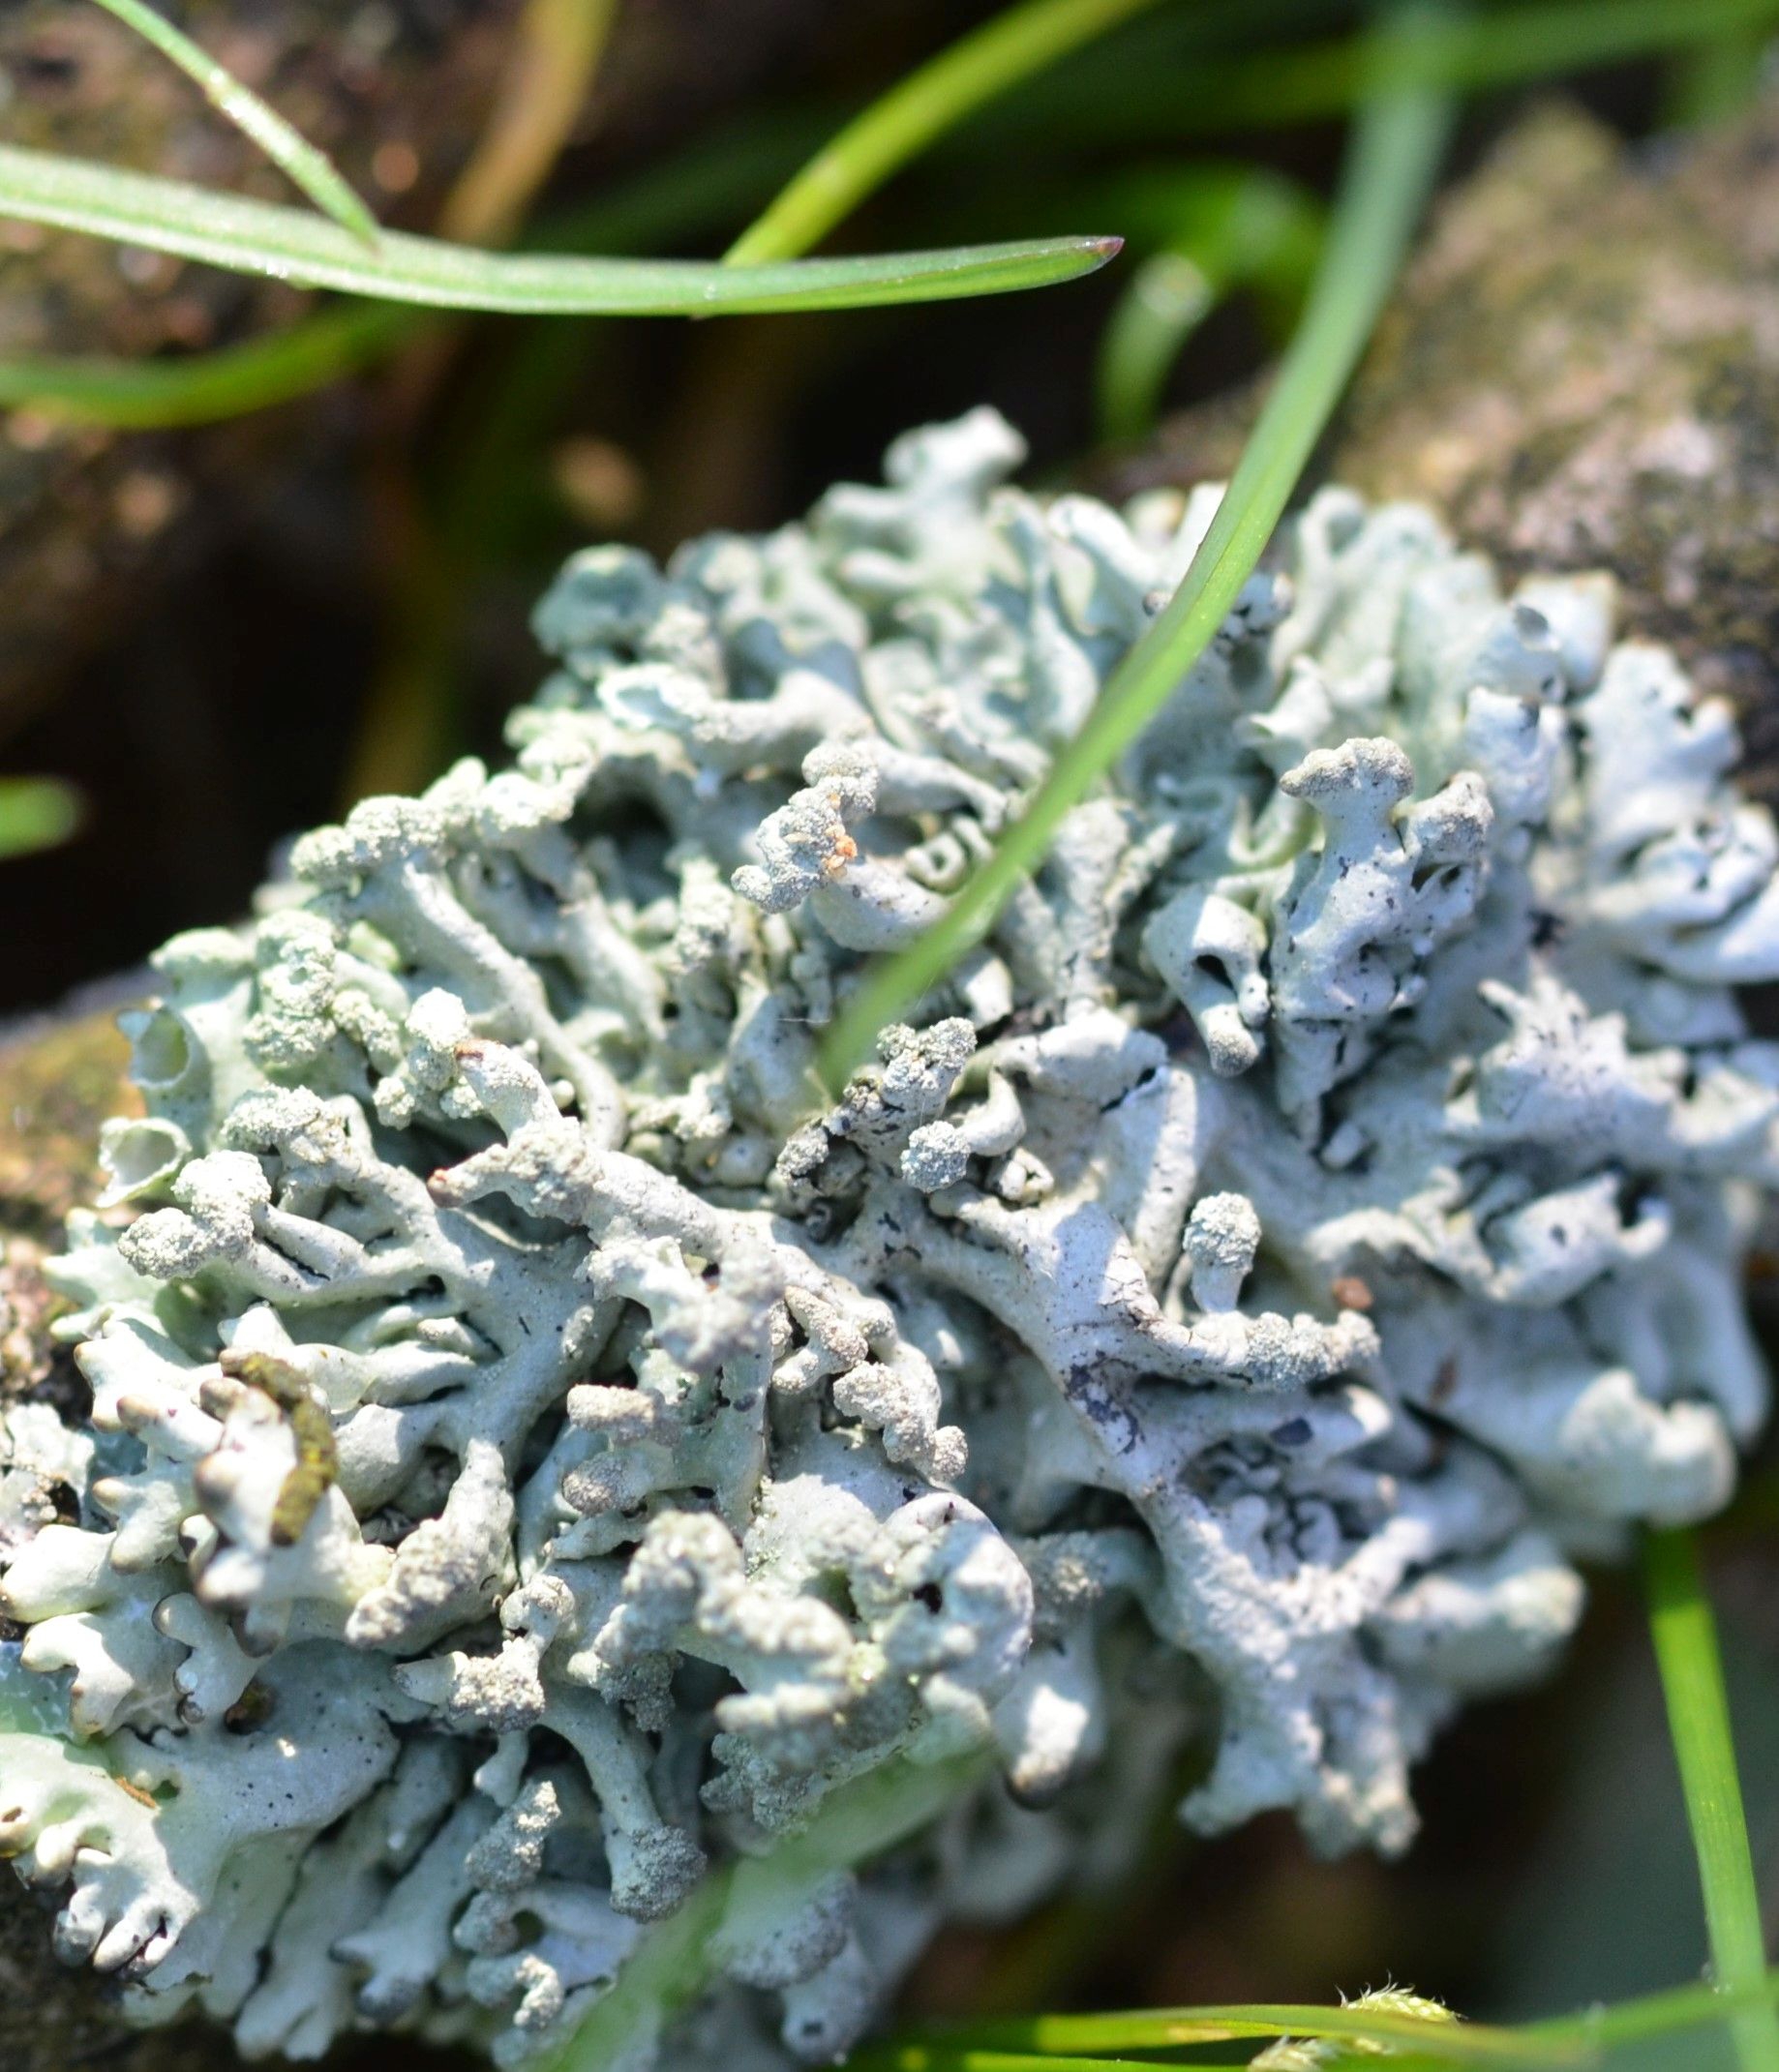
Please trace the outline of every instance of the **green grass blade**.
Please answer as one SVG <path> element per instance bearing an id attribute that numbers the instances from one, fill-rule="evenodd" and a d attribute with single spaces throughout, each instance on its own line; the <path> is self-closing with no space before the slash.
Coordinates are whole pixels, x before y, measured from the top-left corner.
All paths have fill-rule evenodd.
<path id="1" fill-rule="evenodd" d="M 1760 1983 L 1734 1993 L 1710 1983 L 1698 1983 L 1666 1990 L 1573 2015 L 1523 2026 L 1520 2034 L 1584 2042 L 1609 2052 L 1652 2041 L 1684 2035 L 1717 2026 L 1779 2002 L 1779 1971 L 1770 1969 Z"/>
<path id="2" fill-rule="evenodd" d="M 989 2024 L 972 2024 L 953 2038 L 936 2035 L 922 2044 L 933 2051 L 965 2049 L 1021 2051 L 1044 2057 L 1162 2051 L 1238 2039 L 1314 2038 L 1405 2046 L 1445 2065 L 1539 2069 L 1584 2066 L 1594 2061 L 1586 2041 L 1562 2035 L 1533 2034 L 1358 2005 L 1335 2007 L 1299 2004 L 1246 2003 L 1101 2014 L 1047 2015 Z"/>
<path id="3" fill-rule="evenodd" d="M 311 394 L 387 355 L 423 328 L 453 319 L 413 306 L 386 304 L 324 310 L 271 335 L 202 352 L 153 360 L 97 357 L 0 361 L 0 407 L 29 406 L 60 419 L 122 429 L 170 428 L 215 422 Z M 556 218 L 536 233 L 539 246 L 567 251 L 634 252 L 661 242 L 723 231 L 745 209 L 749 196 L 769 191 L 808 145 L 812 124 L 801 117 L 731 124 L 708 141 Z"/>
<path id="4" fill-rule="evenodd" d="M 1702 126 L 1733 120 L 1750 108 L 1760 97 L 1770 24 L 1758 24 L 1734 29 L 1682 50 L 1674 60 L 1665 95 L 1664 121 L 1674 126 Z"/>
<path id="5" fill-rule="evenodd" d="M 448 308 L 542 315 L 710 315 L 874 306 L 1003 292 L 1049 285 L 1097 269 L 1118 250 L 1118 239 L 1078 237 L 745 267 L 686 261 L 498 254 L 394 231 L 382 232 L 376 252 L 368 252 L 351 233 L 312 213 L 52 153 L 0 145 L 0 214 L 117 240 L 233 270 L 384 300 Z"/>
<path id="6" fill-rule="evenodd" d="M 910 2043 L 866 2047 L 854 2053 L 848 2060 L 849 2072 L 1131 2072 L 1131 2059 L 1050 2055 Z"/>
<path id="7" fill-rule="evenodd" d="M 514 28 L 501 80 L 474 152 L 453 183 L 435 226 L 441 235 L 471 244 L 502 245 L 510 242 L 571 135 L 606 49 L 617 14 L 617 0 L 528 0 Z"/>
<path id="8" fill-rule="evenodd" d="M 819 1871 L 851 1869 L 893 1847 L 927 1825 L 983 1777 L 985 1766 L 980 1755 L 926 1766 L 896 1760 L 830 1792 L 805 1829 L 780 1841 L 767 1854 L 709 1873 L 677 1912 L 645 1928 L 610 1992 L 595 2004 L 574 2033 L 544 2060 L 539 2072 L 604 2072 L 615 2063 L 629 2061 L 640 2038 L 654 2034 L 665 2019 L 702 1991 L 711 1972 L 710 1941 L 738 1877 L 781 1876 L 793 1883 Z"/>
<path id="9" fill-rule="evenodd" d="M 1096 413 L 1101 439 L 1112 441 L 1138 439 L 1155 422 L 1169 374 L 1188 340 L 1229 290 L 1228 277 L 1208 267 L 1202 255 L 1175 248 L 1153 255 L 1137 267 L 1105 326 L 1095 370 Z"/>
<path id="10" fill-rule="evenodd" d="M 866 1052 L 880 1030 L 902 1016 L 989 927 L 1019 882 L 1040 863 L 1062 821 L 1151 720 L 1211 642 L 1266 545 L 1373 328 L 1430 189 L 1449 126 L 1449 104 L 1424 87 L 1384 85 L 1362 113 L 1305 315 L 1209 532 L 1172 600 L 1111 678 L 1082 728 L 981 868 L 965 884 L 938 924 L 864 978 L 842 1010 L 824 1044 L 823 1070 L 836 1085 Z M 1418 9 L 1400 11 L 1379 35 L 1381 64 L 1411 54 L 1429 23 Z"/>
<path id="11" fill-rule="evenodd" d="M 142 0 L 96 0 L 98 4 L 143 38 L 196 82 L 215 107 L 256 145 L 316 206 L 366 245 L 375 248 L 379 233 L 376 218 L 329 159 L 225 67 Z"/>
<path id="12" fill-rule="evenodd" d="M 1112 141 L 1128 149 L 1132 143 L 1325 119 L 1349 111 L 1372 89 L 1372 38 L 1364 33 L 1182 64 L 1177 60 L 1133 69 L 1112 86 L 1103 71 L 1073 81 L 1044 80 L 952 142 L 952 151 L 1003 154 L 1013 135 L 1040 135 L 1050 151 Z M 1429 35 L 1412 61 L 1414 82 L 1454 92 L 1474 92 L 1506 87 L 1701 45 L 1779 24 L 1779 0 L 1536 0 L 1536 4 L 1497 6 Z"/>
<path id="13" fill-rule="evenodd" d="M 0 407 L 29 406 L 52 417 L 120 429 L 163 429 L 209 423 L 267 407 L 314 391 L 370 362 L 411 332 L 415 319 L 409 311 L 388 305 L 331 310 L 272 336 L 185 358 L 136 360 L 104 357 L 0 361 Z"/>
<path id="14" fill-rule="evenodd" d="M 42 778 L 0 778 L 0 859 L 32 854 L 59 845 L 75 832 L 82 816 L 79 793 L 60 780 Z"/>
<path id="15" fill-rule="evenodd" d="M 1470 91 L 1500 87 L 1715 39 L 1734 31 L 1779 18 L 1776 0 L 1690 0 L 1680 8 L 1669 0 L 1587 0 L 1582 5 L 1511 7 L 1470 19 L 1454 19 L 1434 29 L 1408 62 L 1407 75 L 1423 84 Z M 1223 75 L 1202 78 L 1193 103 L 1220 127 L 1315 119 L 1342 111 L 1366 90 L 1369 59 L 1364 38 L 1340 43 L 1275 54 L 1270 66 L 1250 58 L 1231 64 Z"/>
<path id="16" fill-rule="evenodd" d="M 735 243 L 726 256 L 733 265 L 787 258 L 809 250 L 894 172 L 980 105 L 1152 4 L 1156 0 L 1025 0 L 965 37 L 897 83 L 823 148 Z"/>
<path id="17" fill-rule="evenodd" d="M 1146 241 L 1138 224 L 1149 221 L 1159 248 L 1136 268 L 1103 330 L 1094 375 L 1099 430 L 1103 439 L 1134 439 L 1154 424 L 1169 372 L 1186 343 L 1212 309 L 1240 287 L 1255 285 L 1276 302 L 1291 306 L 1301 299 L 1313 269 L 1323 226 L 1323 208 L 1306 189 L 1268 168 L 1201 165 L 1180 169 L 1170 182 L 1128 181 L 1134 220 L 1114 209 L 1133 247 Z"/>
<path id="18" fill-rule="evenodd" d="M 1644 1574 L 1652 1635 L 1674 1752 L 1699 1864 L 1709 1944 L 1717 1983 L 1733 1992 L 1755 1992 L 1765 1979 L 1765 1960 L 1761 1913 L 1737 1772 L 1715 1624 L 1692 1534 L 1674 1530 L 1649 1533 L 1644 1543 Z M 1732 2026 L 1742 2072 L 1779 2072 L 1779 2018 L 1769 2006 L 1739 2015 Z"/>

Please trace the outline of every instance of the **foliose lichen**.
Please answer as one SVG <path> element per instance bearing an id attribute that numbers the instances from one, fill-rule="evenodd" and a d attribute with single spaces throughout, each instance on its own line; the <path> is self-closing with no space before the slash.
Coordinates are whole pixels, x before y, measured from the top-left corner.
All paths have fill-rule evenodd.
<path id="1" fill-rule="evenodd" d="M 1466 1697 L 1535 1674 L 1578 1619 L 1577 1556 L 1612 1554 L 1635 1521 L 1699 1518 L 1723 1501 L 1765 1398 L 1736 1283 L 1760 1191 L 1779 1175 L 1779 1049 L 1749 1038 L 1732 988 L 1779 976 L 1775 827 L 1734 791 L 1734 731 L 1659 648 L 1613 642 L 1605 580 L 1529 581 L 1511 599 L 1419 509 L 1315 495 L 1162 713 L 957 972 L 831 1100 L 815 1045 L 863 967 L 939 915 L 1181 577 L 1219 494 L 1149 495 L 1126 510 L 1006 488 L 1019 440 L 982 410 L 897 442 L 884 488 L 842 487 L 776 534 L 693 541 L 667 567 L 617 546 L 577 556 L 536 615 L 558 672 L 510 724 L 515 767 L 460 764 L 420 798 L 375 798 L 297 843 L 251 925 L 179 936 L 156 959 L 163 998 L 130 1023 L 147 1115 L 107 1131 L 103 1214 L 76 1216 L 59 1276 L 94 1404 L 88 1434 L 15 1410 L 0 1434 L 0 1847 L 60 1899 L 57 1948 L 114 1976 L 145 2021 L 198 2002 L 251 2053 L 317 2054 L 344 2028 L 391 2026 L 524 2061 L 595 2011 L 606 2066 L 767 2066 L 841 2055 L 942 1920 L 1035 1905 L 1200 1750 L 1183 1817 L 1207 1832 L 1288 1807 L 1320 1847 L 1407 1843 L 1409 1765 Z"/>

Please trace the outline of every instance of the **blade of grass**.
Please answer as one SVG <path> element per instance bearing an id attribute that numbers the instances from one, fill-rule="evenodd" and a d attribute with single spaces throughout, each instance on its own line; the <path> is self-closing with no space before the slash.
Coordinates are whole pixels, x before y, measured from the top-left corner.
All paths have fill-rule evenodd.
<path id="1" fill-rule="evenodd" d="M 375 250 L 379 232 L 376 218 L 329 159 L 223 65 L 142 0 L 96 0 L 98 4 L 154 46 L 196 83 L 213 105 L 258 147 L 314 204 L 361 242 Z"/>
<path id="2" fill-rule="evenodd" d="M 1101 436 L 1106 440 L 1140 437 L 1156 418 L 1169 372 L 1188 340 L 1210 312 L 1239 288 L 1251 284 L 1271 288 L 1279 300 L 1301 295 L 1313 267 L 1322 225 L 1320 203 L 1297 184 L 1266 168 L 1208 165 L 1186 168 L 1178 176 L 1178 219 L 1161 237 L 1161 247 L 1137 268 L 1105 324 L 1094 375 Z"/>
<path id="3" fill-rule="evenodd" d="M 1000 120 L 987 120 L 966 140 L 969 147 L 1004 153 L 1013 127 L 1037 129 L 1051 150 L 1114 137 L 1121 143 L 1252 128 L 1264 130 L 1342 115 L 1372 91 L 1374 44 L 1368 33 L 1207 60 L 1186 68 L 1155 66 L 1132 71 L 1110 95 L 1103 77 L 1079 82 L 1078 92 L 1041 86 Z M 1505 6 L 1433 26 L 1398 76 L 1402 83 L 1467 93 L 1507 86 L 1670 50 L 1679 50 L 1779 23 L 1779 0 L 1572 0 L 1556 5 Z"/>
<path id="4" fill-rule="evenodd" d="M 1095 388 L 1100 437 L 1105 441 L 1134 440 L 1154 425 L 1170 372 L 1191 336 L 1227 294 L 1230 284 L 1222 270 L 1208 264 L 1204 254 L 1175 248 L 1157 253 L 1138 266 L 1104 327 L 1095 370 Z"/>
<path id="5" fill-rule="evenodd" d="M 1644 1577 L 1653 1640 L 1679 1776 L 1698 1859 L 1713 1967 L 1718 1984 L 1733 1992 L 1753 1992 L 1765 1978 L 1765 1958 L 1759 1899 L 1744 1814 L 1715 1625 L 1693 1537 L 1682 1529 L 1649 1533 L 1644 1542 Z M 1742 2072 L 1779 2072 L 1779 2018 L 1770 2007 L 1739 2015 L 1731 2026 Z"/>
<path id="6" fill-rule="evenodd" d="M 1295 2004 L 1246 2003 L 1101 2014 L 1048 2015 L 969 2026 L 951 2038 L 942 2034 L 909 2040 L 930 2050 L 989 2049 L 1034 2053 L 1041 2057 L 1171 2050 L 1236 2039 L 1292 2037 L 1405 2045 L 1446 2065 L 1541 2068 L 1579 2067 L 1594 2061 L 1585 2041 L 1564 2036 L 1540 2035 L 1360 2006 L 1330 2007 Z"/>
<path id="7" fill-rule="evenodd" d="M 841 1011 L 824 1046 L 823 1067 L 831 1085 L 842 1081 L 883 1027 L 898 1019 L 989 928 L 1017 883 L 1040 863 L 1064 818 L 1148 724 L 1206 649 L 1254 567 L 1373 328 L 1432 184 L 1448 128 L 1450 105 L 1425 88 L 1393 83 L 1431 25 L 1420 9 L 1401 9 L 1378 34 L 1380 89 L 1362 112 L 1305 315 L 1212 526 L 1172 600 L 1110 679 L 1076 737 L 1060 756 L 1023 812 L 934 927 L 866 976 Z"/>
<path id="8" fill-rule="evenodd" d="M 809 250 L 897 169 L 986 102 L 1149 6 L 1156 0 L 1025 0 L 953 44 L 872 104 L 813 158 L 730 249 L 726 260 L 737 265 L 785 258 Z"/>
<path id="9" fill-rule="evenodd" d="M 1772 2005 L 1779 1997 L 1779 1968 L 1752 1987 L 1732 1993 L 1706 1984 L 1685 1986 L 1569 2016 L 1502 2030 L 1365 2015 L 1363 2010 L 1252 2003 L 1090 2016 L 1046 2016 L 973 2026 L 953 2036 L 911 2037 L 873 2047 L 854 2056 L 855 2072 L 1074 2072 L 1081 2064 L 1131 2063 L 1124 2052 L 1176 2051 L 1227 2039 L 1264 2039 L 1287 2034 L 1360 2044 L 1414 2045 L 1412 2052 L 1393 2049 L 1388 2062 L 1406 2071 L 1457 2064 L 1591 2066 L 1627 2046 L 1685 2037 Z M 1342 2062 L 1371 2062 L 1355 2053 L 1342 2055 Z M 1110 2058 L 1079 2054 L 1115 2053 Z"/>
<path id="10" fill-rule="evenodd" d="M 1745 111 L 1759 98 L 1768 43 L 1767 24 L 1737 28 L 1681 51 L 1674 61 L 1665 96 L 1664 119 L 1673 126 L 1702 126 L 1730 120 Z"/>
<path id="11" fill-rule="evenodd" d="M 1518 2032 L 1523 2035 L 1583 2041 L 1610 2051 L 1723 2025 L 1742 2015 L 1772 2006 L 1779 1997 L 1779 1969 L 1769 1970 L 1759 1984 L 1734 1993 L 1712 1983 L 1698 1983 L 1670 1989 L 1606 2006 L 1593 2007 L 1577 2014 L 1525 2025 Z"/>
<path id="12" fill-rule="evenodd" d="M 529 0 L 517 27 L 515 44 L 492 111 L 475 151 L 447 196 L 436 227 L 442 236 L 470 244 L 504 244 L 514 234 L 570 134 L 606 45 L 617 10 L 617 0 Z"/>
<path id="13" fill-rule="evenodd" d="M 61 419 L 120 429 L 156 429 L 210 423 L 286 402 L 329 385 L 385 355 L 421 330 L 455 319 L 406 304 L 327 308 L 270 336 L 176 358 L 144 361 L 104 356 L 0 361 L 0 407 L 28 406 Z M 538 231 L 539 241 L 564 251 L 623 252 L 720 229 L 733 223 L 752 195 L 768 192 L 805 148 L 814 124 L 802 116 L 787 121 L 769 117 L 727 127 L 703 144 L 574 209 L 559 214 Z"/>
<path id="14" fill-rule="evenodd" d="M 1422 84 L 1478 91 L 1716 39 L 1733 30 L 1779 19 L 1776 0 L 1691 0 L 1679 9 L 1669 0 L 1589 0 L 1583 5 L 1508 8 L 1481 17 L 1451 20 L 1432 32 L 1406 65 L 1403 76 Z M 1252 59 L 1229 67 L 1225 75 L 1201 78 L 1195 100 L 1220 126 L 1238 126 L 1256 117 L 1272 124 L 1340 113 L 1365 91 L 1368 58 L 1363 38 L 1281 54 L 1266 72 Z"/>
<path id="15" fill-rule="evenodd" d="M 853 2072 L 1130 2072 L 1130 2059 L 1070 2055 L 1055 2056 L 1025 2052 L 910 2043 L 867 2047 L 854 2053 L 848 2061 Z"/>
<path id="16" fill-rule="evenodd" d="M 0 778 L 0 859 L 32 854 L 60 845 L 75 831 L 81 817 L 80 794 L 61 780 L 43 778 Z"/>
<path id="17" fill-rule="evenodd" d="M 765 1856 L 709 1874 L 677 1912 L 646 1928 L 609 1993 L 595 2004 L 571 2036 L 544 2060 L 539 2072 L 606 2072 L 607 2067 L 628 2060 L 640 2035 L 654 2033 L 673 2011 L 697 1996 L 712 1973 L 711 1939 L 738 1876 L 805 1877 L 818 1871 L 850 1869 L 884 1853 L 927 1825 L 985 1774 L 983 1758 L 970 1757 L 920 1767 L 902 1759 L 864 1775 L 834 1790 L 803 1830 L 780 1842 Z"/>
<path id="18" fill-rule="evenodd" d="M 380 299 L 437 307 L 555 315 L 695 315 L 871 306 L 1010 291 L 1053 284 L 1098 268 L 1119 249 L 1116 238 L 1070 237 L 937 251 L 737 267 L 687 261 L 496 254 L 406 233 L 384 231 L 374 254 L 339 226 L 310 213 L 49 152 L 0 145 L 0 214 L 112 239 L 227 268 Z"/>
<path id="19" fill-rule="evenodd" d="M 28 406 L 54 418 L 122 429 L 161 429 L 208 423 L 273 405 L 326 385 L 375 359 L 413 327 L 412 313 L 393 305 L 357 306 L 326 312 L 271 336 L 183 359 L 136 361 L 108 356 L 0 361 L 0 407 Z"/>

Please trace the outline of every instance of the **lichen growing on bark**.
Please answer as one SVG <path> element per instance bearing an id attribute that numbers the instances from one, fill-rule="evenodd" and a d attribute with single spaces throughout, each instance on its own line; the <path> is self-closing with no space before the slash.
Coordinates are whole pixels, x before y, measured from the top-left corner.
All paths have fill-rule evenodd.
<path id="1" fill-rule="evenodd" d="M 1040 501 L 1005 486 L 1019 441 L 985 410 L 897 442 L 885 488 L 841 487 L 775 535 L 696 540 L 668 568 L 609 547 L 571 561 L 536 618 L 558 670 L 511 724 L 514 768 L 460 765 L 418 799 L 377 798 L 299 841 L 250 926 L 180 936 L 159 954 L 160 1003 L 127 1018 L 145 1112 L 106 1132 L 110 1220 L 76 1215 L 58 1276 L 94 1401 L 90 1433 L 12 1412 L 0 1459 L 0 1604 L 23 1633 L 0 1654 L 0 1847 L 59 1899 L 57 1948 L 118 1977 L 144 2021 L 197 2004 L 252 2051 L 315 2055 L 344 2028 L 396 2026 L 522 2061 L 593 2014 L 607 2062 L 767 2065 L 841 2055 L 940 1923 L 1032 1905 L 1196 1737 L 1208 1763 L 1181 1812 L 1204 1831 L 1288 1807 L 1319 1847 L 1409 1840 L 1408 1766 L 1465 1697 L 1535 1674 L 1579 1615 L 1576 1559 L 1721 1504 L 1765 1402 L 1735 1283 L 1759 1191 L 1779 1171 L 1779 1049 L 1747 1039 L 1732 987 L 1779 973 L 1774 826 L 1732 787 L 1734 728 L 1659 648 L 1613 642 L 1610 584 L 1534 578 L 1510 597 L 1421 510 L 1326 491 L 1293 523 L 1208 653 L 979 948 L 834 1099 L 815 1072 L 818 1036 L 868 959 L 926 926 L 1047 766 L 1186 567 L 1219 494 Z M 662 1957 L 689 1920 L 704 1978 Z"/>

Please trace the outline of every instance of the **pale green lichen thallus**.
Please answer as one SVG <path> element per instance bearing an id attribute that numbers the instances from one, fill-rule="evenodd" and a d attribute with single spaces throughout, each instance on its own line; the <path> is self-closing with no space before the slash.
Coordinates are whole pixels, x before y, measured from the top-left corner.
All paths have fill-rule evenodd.
<path id="1" fill-rule="evenodd" d="M 1407 1843 L 1410 1765 L 1466 1698 L 1536 1673 L 1579 1617 L 1577 1561 L 1622 1549 L 1634 1521 L 1697 1519 L 1724 1502 L 1766 1399 L 1737 1284 L 1761 1192 L 1779 1173 L 1779 1050 L 1748 1036 L 1734 986 L 1779 976 L 1774 824 L 1734 789 L 1734 729 L 1660 648 L 1614 642 L 1603 578 L 1498 584 L 1423 511 L 1323 491 L 1287 528 L 1211 649 L 968 960 L 831 1102 L 815 1047 L 860 971 L 942 913 L 1182 575 L 1219 494 L 1151 495 L 1126 510 L 1007 488 L 1020 441 L 982 410 L 897 442 L 884 488 L 842 487 L 776 534 L 695 540 L 666 569 L 621 547 L 578 556 L 536 616 L 557 673 L 510 723 L 513 768 L 460 764 L 419 799 L 377 798 L 298 842 L 250 925 L 177 937 L 157 957 L 161 1001 L 131 1019 L 147 1119 L 111 1126 L 105 1207 L 76 1218 L 57 1273 L 94 1408 L 87 1432 L 21 1408 L 0 1429 L 1 1609 L 24 1631 L 0 1659 L 0 1847 L 55 1900 L 58 1951 L 111 1976 L 145 2022 L 198 2004 L 249 2052 L 316 2056 L 342 2030 L 388 2026 L 519 2060 L 554 2048 L 707 1880 L 796 1835 L 858 1780 L 991 1751 L 948 1817 L 876 1865 L 812 1849 L 736 1884 L 690 2005 L 636 2018 L 623 2063 L 747 2071 L 842 2054 L 942 1922 L 1023 1911 L 1138 1837 L 1160 1782 L 1203 1751 L 1183 1818 L 1207 1832 L 1287 1807 L 1319 1847 Z"/>

